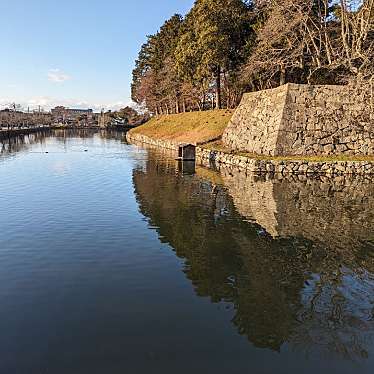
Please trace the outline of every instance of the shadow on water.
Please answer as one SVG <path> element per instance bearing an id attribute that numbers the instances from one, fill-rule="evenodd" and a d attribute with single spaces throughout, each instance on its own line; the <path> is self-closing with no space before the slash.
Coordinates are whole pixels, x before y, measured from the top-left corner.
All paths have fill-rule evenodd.
<path id="1" fill-rule="evenodd" d="M 374 191 L 371 178 L 362 177 L 312 178 L 296 177 L 282 178 L 248 175 L 235 169 L 224 167 L 218 172 L 198 166 L 195 175 L 180 173 L 180 166 L 173 161 L 159 162 L 153 151 L 149 151 L 149 158 L 144 167 L 134 170 L 133 177 L 137 198 L 142 214 L 150 219 L 150 225 L 157 227 L 160 240 L 171 245 L 178 257 L 184 259 L 184 272 L 193 285 L 197 295 L 210 298 L 214 304 L 223 301 L 233 303 L 235 314 L 231 323 L 257 347 L 280 351 L 285 343 L 306 353 L 331 354 L 350 360 L 361 360 L 368 357 L 374 334 L 374 277 L 374 235 L 372 229 L 374 218 Z"/>

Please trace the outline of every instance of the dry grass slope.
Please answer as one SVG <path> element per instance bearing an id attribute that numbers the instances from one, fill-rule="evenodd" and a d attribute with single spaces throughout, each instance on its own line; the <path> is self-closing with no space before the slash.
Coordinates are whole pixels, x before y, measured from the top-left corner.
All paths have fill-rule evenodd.
<path id="1" fill-rule="evenodd" d="M 195 144 L 201 144 L 218 138 L 222 136 L 224 130 L 232 116 L 233 110 L 210 110 L 212 111 L 192 112 L 155 117 L 143 125 L 129 131 L 134 134 L 138 133 L 156 139 L 169 140 L 177 142 L 185 142 Z"/>

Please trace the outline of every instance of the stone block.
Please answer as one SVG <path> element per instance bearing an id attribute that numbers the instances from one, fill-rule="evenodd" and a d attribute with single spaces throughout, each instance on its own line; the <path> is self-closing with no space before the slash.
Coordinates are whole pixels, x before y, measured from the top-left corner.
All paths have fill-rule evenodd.
<path id="1" fill-rule="evenodd" d="M 232 149 L 273 155 L 312 154 L 318 155 L 347 153 L 352 154 L 373 154 L 374 144 L 373 106 L 368 105 L 361 96 L 351 92 L 345 86 L 317 86 L 288 84 L 275 89 L 246 94 L 223 135 L 223 143 Z M 300 133 L 303 137 L 295 136 Z"/>

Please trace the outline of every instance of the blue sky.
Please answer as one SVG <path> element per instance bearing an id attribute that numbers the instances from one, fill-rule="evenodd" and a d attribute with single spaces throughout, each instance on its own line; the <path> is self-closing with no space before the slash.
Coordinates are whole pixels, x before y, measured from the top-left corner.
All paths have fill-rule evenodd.
<path id="1" fill-rule="evenodd" d="M 0 63 L 0 107 L 10 102 L 20 103 L 24 106 L 36 107 L 40 104 L 46 109 L 59 104 L 67 106 L 116 108 L 130 103 L 130 93 L 131 73 L 140 46 L 146 39 L 146 35 L 155 33 L 165 20 L 175 13 L 185 14 L 192 5 L 194 0 L 164 0 L 160 1 L 144 0 L 107 0 L 103 1 L 95 0 L 0 0 L 0 4 L 2 43 Z"/>

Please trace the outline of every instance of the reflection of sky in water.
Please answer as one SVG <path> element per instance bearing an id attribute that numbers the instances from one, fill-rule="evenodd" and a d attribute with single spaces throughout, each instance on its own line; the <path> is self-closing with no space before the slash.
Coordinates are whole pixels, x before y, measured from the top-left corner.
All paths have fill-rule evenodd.
<path id="1" fill-rule="evenodd" d="M 71 165 L 65 161 L 61 160 L 59 161 L 57 161 L 51 165 L 51 169 L 54 174 L 62 176 L 66 174 L 70 171 Z"/>

